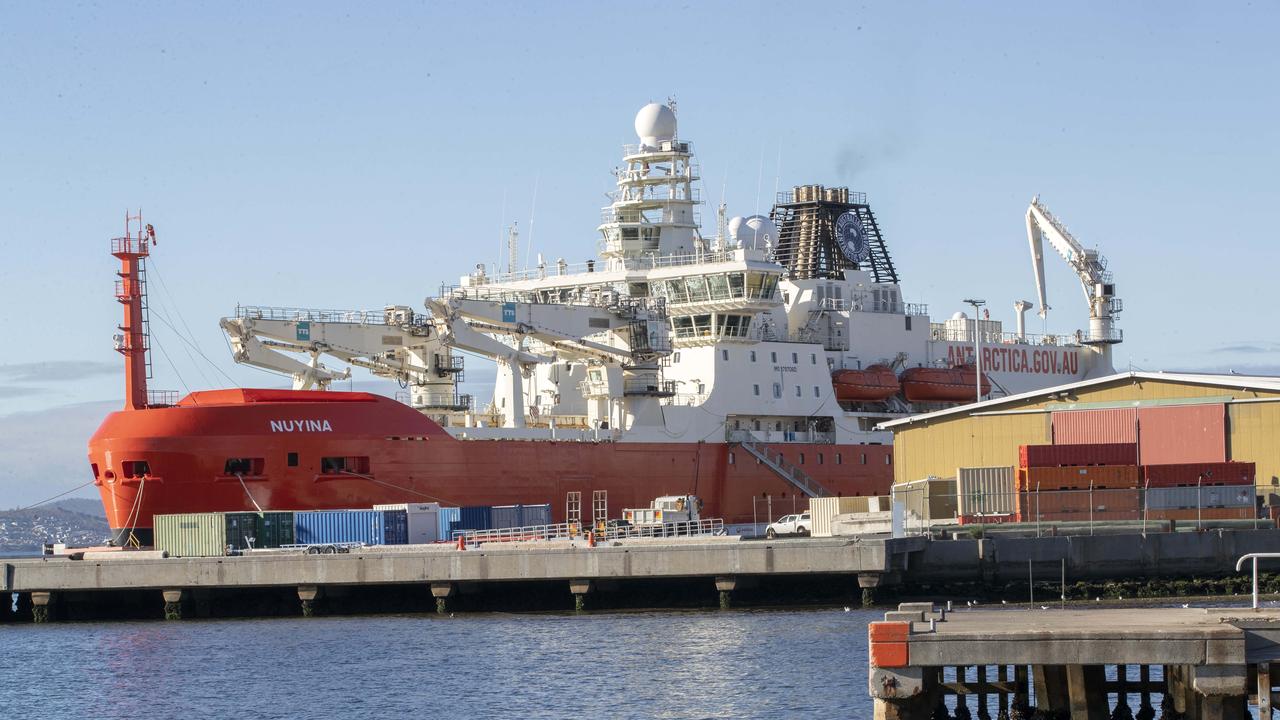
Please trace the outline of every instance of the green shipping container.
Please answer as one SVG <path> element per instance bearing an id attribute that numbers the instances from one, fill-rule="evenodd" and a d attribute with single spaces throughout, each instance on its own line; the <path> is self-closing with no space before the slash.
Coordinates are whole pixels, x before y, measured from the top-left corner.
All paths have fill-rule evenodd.
<path id="1" fill-rule="evenodd" d="M 274 548 L 294 543 L 294 517 L 292 512 L 268 512 L 260 514 L 255 512 L 244 512 L 240 513 L 226 513 L 226 543 L 237 551 L 252 548 Z"/>
<path id="2" fill-rule="evenodd" d="M 223 513 L 187 513 L 189 514 L 156 515 L 153 519 L 155 549 L 168 552 L 171 557 L 212 557 L 225 555 L 227 542 L 226 523 Z"/>

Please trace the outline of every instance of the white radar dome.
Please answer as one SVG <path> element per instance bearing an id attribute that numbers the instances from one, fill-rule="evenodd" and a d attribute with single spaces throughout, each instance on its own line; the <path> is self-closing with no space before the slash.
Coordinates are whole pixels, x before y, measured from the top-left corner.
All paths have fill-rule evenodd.
<path id="1" fill-rule="evenodd" d="M 674 139 L 676 131 L 676 117 L 674 112 L 668 107 L 659 103 L 650 103 L 640 109 L 636 116 L 634 124 L 635 130 L 643 145 L 654 147 L 658 147 L 659 143 Z"/>
<path id="2" fill-rule="evenodd" d="M 968 320 L 967 316 L 963 311 L 955 312 L 951 318 L 953 320 Z"/>
<path id="3" fill-rule="evenodd" d="M 746 217 L 736 217 L 730 220 L 727 227 L 730 237 L 736 242 L 739 247 L 761 249 L 777 242 L 777 229 L 773 221 L 762 215 L 753 215 Z"/>

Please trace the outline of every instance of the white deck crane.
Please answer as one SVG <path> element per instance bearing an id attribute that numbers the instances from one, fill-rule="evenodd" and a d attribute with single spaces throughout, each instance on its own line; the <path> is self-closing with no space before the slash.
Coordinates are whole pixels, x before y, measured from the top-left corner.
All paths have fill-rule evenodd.
<path id="1" fill-rule="evenodd" d="M 221 319 L 220 324 L 229 337 L 236 362 L 288 374 L 292 377 L 294 389 L 328 389 L 332 381 L 350 378 L 350 368 L 338 371 L 327 368 L 318 359 L 327 354 L 348 364 L 369 369 L 374 375 L 395 380 L 411 390 L 413 405 L 423 408 L 446 410 L 463 409 L 463 399 L 456 394 L 457 379 L 462 370 L 461 358 L 452 356 L 427 319 L 406 306 L 389 306 L 382 312 L 343 312 L 291 308 L 239 307 L 235 317 Z M 310 355 L 310 362 L 303 362 L 289 354 Z"/>
<path id="2" fill-rule="evenodd" d="M 582 359 L 601 368 L 600 372 L 590 374 L 584 394 L 590 399 L 588 417 L 591 422 L 610 423 L 613 402 L 621 399 L 627 425 L 660 423 L 658 399 L 674 392 L 662 381 L 659 359 L 671 351 L 664 307 L 652 308 L 636 303 L 614 306 L 600 304 L 554 305 L 489 299 L 483 291 L 470 298 L 467 290 L 459 289 L 449 297 L 425 300 L 441 339 L 445 344 L 488 356 L 507 368 L 510 376 L 512 411 L 504 414 L 504 426 L 522 427 L 524 414 L 522 376 L 531 364 L 555 362 L 555 358 L 522 351 L 524 339 L 533 340 L 560 358 Z M 513 347 L 490 335 L 512 337 L 518 344 Z M 610 382 L 611 368 L 620 382 Z"/>
<path id="3" fill-rule="evenodd" d="M 1086 249 L 1040 201 L 1038 195 L 1033 197 L 1026 213 L 1027 230 L 1038 295 L 1040 317 L 1044 319 L 1050 307 L 1047 303 L 1044 275 L 1043 240 L 1047 238 L 1050 244 L 1067 262 L 1079 279 L 1089 310 L 1090 323 L 1088 333 L 1081 336 L 1081 343 L 1098 347 L 1107 368 L 1111 366 L 1111 345 L 1122 342 L 1122 332 L 1114 326 L 1115 317 L 1122 309 L 1122 303 L 1115 295 L 1115 286 L 1111 272 L 1107 270 L 1107 260 L 1095 249 Z"/>

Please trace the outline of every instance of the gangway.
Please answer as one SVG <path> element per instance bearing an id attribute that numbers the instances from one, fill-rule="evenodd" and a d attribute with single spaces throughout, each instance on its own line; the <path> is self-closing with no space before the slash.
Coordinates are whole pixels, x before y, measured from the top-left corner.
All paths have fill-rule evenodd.
<path id="1" fill-rule="evenodd" d="M 785 460 L 782 454 L 761 443 L 748 431 L 731 431 L 727 440 L 740 446 L 780 477 L 810 498 L 831 496 L 835 494 L 806 473 L 797 466 Z"/>

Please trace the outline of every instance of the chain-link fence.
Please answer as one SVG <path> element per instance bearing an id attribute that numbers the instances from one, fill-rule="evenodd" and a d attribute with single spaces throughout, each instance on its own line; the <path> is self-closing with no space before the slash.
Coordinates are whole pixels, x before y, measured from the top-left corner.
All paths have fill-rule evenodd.
<path id="1" fill-rule="evenodd" d="M 902 508 L 901 524 L 906 533 L 924 532 L 940 525 L 986 525 L 1015 523 L 1045 525 L 1119 523 L 1147 523 L 1153 531 L 1220 524 L 1224 521 L 1252 521 L 1260 527 L 1273 521 L 1261 516 L 1253 486 L 1202 485 L 1167 488 L 1141 488 L 1028 489 L 1008 492 L 954 492 L 954 484 L 945 489 L 925 484 L 917 487 L 894 487 L 891 501 Z"/>

